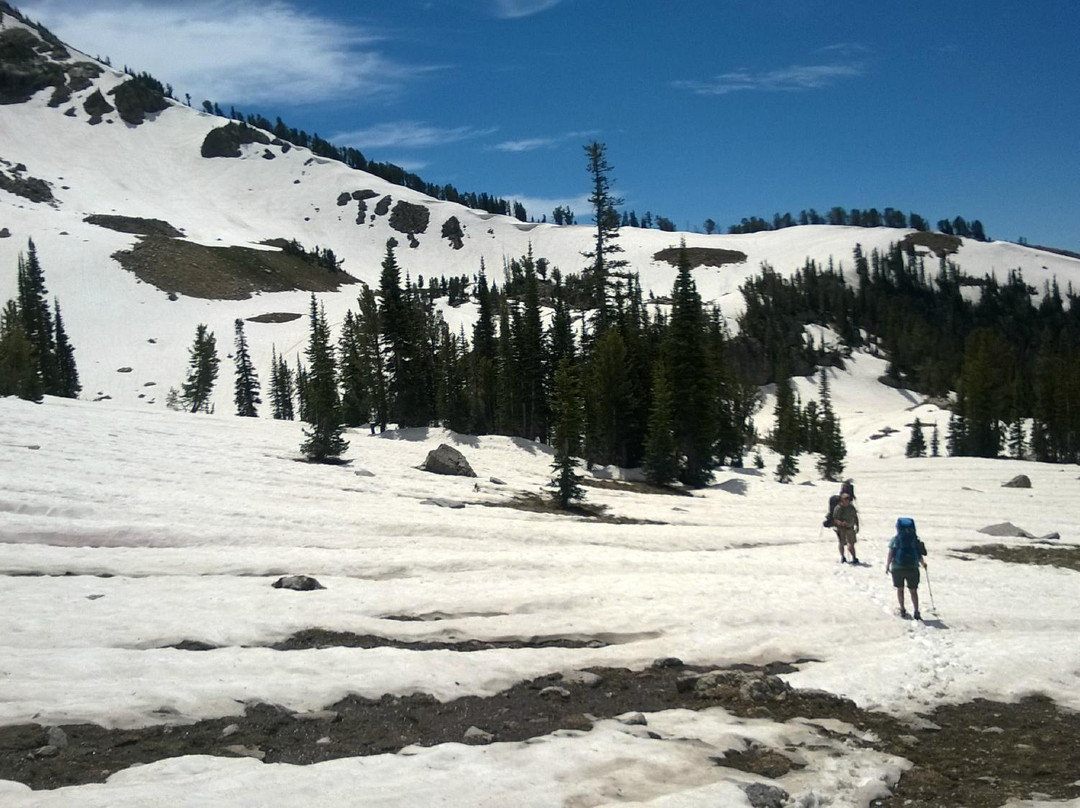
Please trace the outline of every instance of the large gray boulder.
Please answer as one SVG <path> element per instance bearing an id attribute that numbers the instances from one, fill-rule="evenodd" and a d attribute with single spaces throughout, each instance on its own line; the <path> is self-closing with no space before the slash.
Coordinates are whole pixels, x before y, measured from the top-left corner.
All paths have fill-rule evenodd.
<path id="1" fill-rule="evenodd" d="M 1016 476 L 1009 481 L 1002 484 L 1002 487 L 1015 488 L 1021 488 L 1030 489 L 1032 486 L 1030 479 L 1027 475 L 1020 474 Z"/>
<path id="2" fill-rule="evenodd" d="M 473 477 L 477 476 L 461 452 L 445 444 L 440 444 L 439 447 L 429 452 L 422 468 L 427 471 L 438 474 L 457 476 Z"/>

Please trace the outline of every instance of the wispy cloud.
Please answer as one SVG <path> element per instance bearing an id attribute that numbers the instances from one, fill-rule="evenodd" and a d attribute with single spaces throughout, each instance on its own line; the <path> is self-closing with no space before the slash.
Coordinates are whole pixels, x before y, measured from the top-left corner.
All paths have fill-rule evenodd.
<path id="1" fill-rule="evenodd" d="M 563 0 L 493 0 L 495 16 L 505 19 L 513 19 L 531 16 L 558 5 Z"/>
<path id="2" fill-rule="evenodd" d="M 748 70 L 740 70 L 719 75 L 706 81 L 691 80 L 673 82 L 675 87 L 703 95 L 723 95 L 743 91 L 757 91 L 770 92 L 811 90 L 829 86 L 842 79 L 860 76 L 864 71 L 863 65 L 856 62 L 814 65 L 797 65 L 770 71 L 755 73 Z"/>
<path id="3" fill-rule="evenodd" d="M 493 134 L 497 130 L 493 128 L 482 129 L 473 127 L 462 127 L 442 128 L 415 121 L 400 121 L 377 124 L 363 129 L 333 134 L 334 141 L 348 144 L 358 148 L 426 148 L 483 137 Z"/>
<path id="4" fill-rule="evenodd" d="M 19 5 L 24 14 L 43 23 L 72 47 L 111 59 L 116 66 L 127 65 L 173 85 L 179 96 L 189 92 L 196 102 L 204 98 L 229 103 L 308 103 L 347 96 L 359 100 L 398 91 L 408 80 L 432 68 L 399 64 L 379 53 L 378 44 L 383 38 L 378 32 L 325 19 L 283 0 L 264 3 L 253 0 L 194 0 L 182 4 L 147 0 L 31 0 Z"/>
<path id="5" fill-rule="evenodd" d="M 870 52 L 869 47 L 860 43 L 844 42 L 829 45 L 818 49 L 815 53 L 824 54 L 830 54 L 834 56 L 853 58 L 864 56 Z"/>
<path id="6" fill-rule="evenodd" d="M 529 138 L 501 142 L 490 148 L 496 150 L 511 153 L 529 152 L 544 149 L 551 149 L 559 147 L 569 142 L 582 141 L 596 136 L 597 132 L 593 131 L 569 132 L 561 135 Z"/>

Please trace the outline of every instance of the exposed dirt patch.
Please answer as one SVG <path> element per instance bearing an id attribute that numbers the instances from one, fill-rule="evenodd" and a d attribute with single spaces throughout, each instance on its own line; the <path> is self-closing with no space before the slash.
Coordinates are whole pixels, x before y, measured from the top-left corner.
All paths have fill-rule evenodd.
<path id="1" fill-rule="evenodd" d="M 632 493 L 689 497 L 694 497 L 690 491 L 672 486 L 661 486 L 643 482 L 587 478 L 582 480 L 582 485 L 589 487 L 602 489 L 624 491 Z"/>
<path id="2" fill-rule="evenodd" d="M 111 773 L 136 764 L 187 754 L 249 755 L 268 762 L 307 764 L 336 758 L 396 752 L 407 746 L 462 742 L 469 727 L 480 728 L 498 742 L 519 741 L 565 729 L 588 731 L 596 718 L 680 708 L 698 710 L 718 705 L 739 716 L 785 721 L 793 719 L 835 719 L 851 725 L 868 740 L 850 736 L 846 742 L 907 758 L 914 764 L 896 786 L 893 797 L 871 803 L 882 808 L 935 808 L 962 805 L 972 808 L 998 808 L 1011 798 L 1028 798 L 1036 792 L 1058 800 L 1080 796 L 1076 773 L 1080 764 L 1080 715 L 1058 709 L 1049 699 L 1037 695 L 1011 705 L 982 700 L 937 709 L 915 728 L 889 715 L 858 709 L 852 702 L 820 691 L 779 690 L 769 675 L 759 681 L 774 695 L 764 698 L 736 687 L 716 689 L 706 696 L 686 686 L 688 673 L 703 673 L 669 660 L 643 671 L 592 668 L 595 679 L 551 675 L 524 682 L 492 697 L 467 697 L 444 703 L 424 694 L 373 699 L 350 696 L 317 713 L 297 714 L 269 704 L 249 704 L 243 716 L 132 730 L 108 730 L 89 724 L 62 726 L 64 743 L 57 744 L 56 732 L 37 725 L 0 727 L 0 778 L 19 781 L 37 789 L 104 781 Z M 785 750 L 753 747 L 716 758 L 715 763 L 778 778 L 794 767 Z M 776 663 L 763 669 L 739 665 L 739 669 L 771 674 L 793 669 L 789 663 Z"/>
<path id="3" fill-rule="evenodd" d="M 277 250 L 259 250 L 240 246 L 212 247 L 160 236 L 146 236 L 130 250 L 116 253 L 113 257 L 127 270 L 165 292 L 199 298 L 236 300 L 249 298 L 253 293 L 297 290 L 315 292 L 334 291 L 343 285 L 356 283 L 356 279 L 342 270 L 332 271 Z"/>
<path id="4" fill-rule="evenodd" d="M 85 222 L 109 229 L 124 233 L 149 236 L 162 236 L 172 238 L 182 237 L 183 233 L 164 220 L 104 214 L 94 214 L 84 218 Z"/>
<path id="5" fill-rule="evenodd" d="M 1073 546 L 1059 547 L 1035 546 L 1008 546 L 1001 544 L 992 544 L 969 547 L 956 552 L 986 556 L 1003 562 L 1053 566 L 1074 570 L 1080 572 L 1080 547 Z"/>
<path id="6" fill-rule="evenodd" d="M 274 650 L 291 651 L 339 647 L 367 649 L 385 647 L 420 651 L 445 650 L 460 652 L 473 652 L 497 649 L 549 648 L 602 648 L 608 644 L 597 640 L 580 640 L 550 637 L 499 641 L 466 640 L 458 641 L 408 641 L 374 635 L 316 629 L 308 629 L 295 633 L 286 639 L 268 646 Z M 200 651 L 213 650 L 216 646 L 194 640 L 185 640 L 171 647 L 179 650 Z"/>
<path id="7" fill-rule="evenodd" d="M 747 255 L 741 251 L 717 248 L 689 247 L 685 249 L 686 255 L 692 269 L 704 266 L 718 268 L 728 264 L 737 264 L 746 263 Z M 654 260 L 668 263 L 673 266 L 677 266 L 680 259 L 681 248 L 671 247 L 659 251 L 652 256 Z"/>
<path id="8" fill-rule="evenodd" d="M 289 322 L 298 319 L 302 316 L 300 313 L 274 312 L 246 318 L 248 322 L 267 323 L 280 323 Z"/>
<path id="9" fill-rule="evenodd" d="M 547 513 L 584 518 L 608 524 L 644 524 L 659 525 L 668 523 L 659 521 L 638 519 L 616 516 L 609 514 L 606 506 L 589 503 L 576 503 L 565 509 L 560 507 L 557 501 L 550 495 L 542 495 L 530 492 L 522 492 L 507 502 L 481 502 L 475 503 L 488 507 L 502 507 L 537 513 Z"/>
<path id="10" fill-rule="evenodd" d="M 904 237 L 899 244 L 901 249 L 908 250 L 918 247 L 925 247 L 935 254 L 938 258 L 954 254 L 957 252 L 962 243 L 962 238 L 952 235 L 929 231 L 925 232 L 914 232 Z"/>

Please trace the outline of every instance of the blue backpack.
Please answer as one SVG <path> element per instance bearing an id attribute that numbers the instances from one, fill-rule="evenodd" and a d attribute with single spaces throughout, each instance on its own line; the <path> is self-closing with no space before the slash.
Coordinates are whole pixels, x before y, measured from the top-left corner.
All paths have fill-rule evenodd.
<path id="1" fill-rule="evenodd" d="M 914 520 L 908 517 L 899 517 L 896 524 L 896 531 L 897 545 L 893 558 L 893 564 L 898 567 L 912 567 L 917 566 L 921 557 L 927 554 L 926 548 L 922 541 L 918 538 Z"/>

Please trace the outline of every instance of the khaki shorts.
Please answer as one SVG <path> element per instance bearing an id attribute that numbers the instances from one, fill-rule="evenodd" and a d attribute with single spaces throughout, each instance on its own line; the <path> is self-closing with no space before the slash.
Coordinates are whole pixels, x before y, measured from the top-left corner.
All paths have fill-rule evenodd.
<path id="1" fill-rule="evenodd" d="M 912 567 L 897 567 L 893 566 L 891 570 L 894 586 L 898 588 L 906 587 L 913 590 L 917 589 L 920 581 L 920 571 L 918 566 Z"/>
<path id="2" fill-rule="evenodd" d="M 837 537 L 840 544 L 856 544 L 856 531 L 851 528 L 836 528 Z"/>

